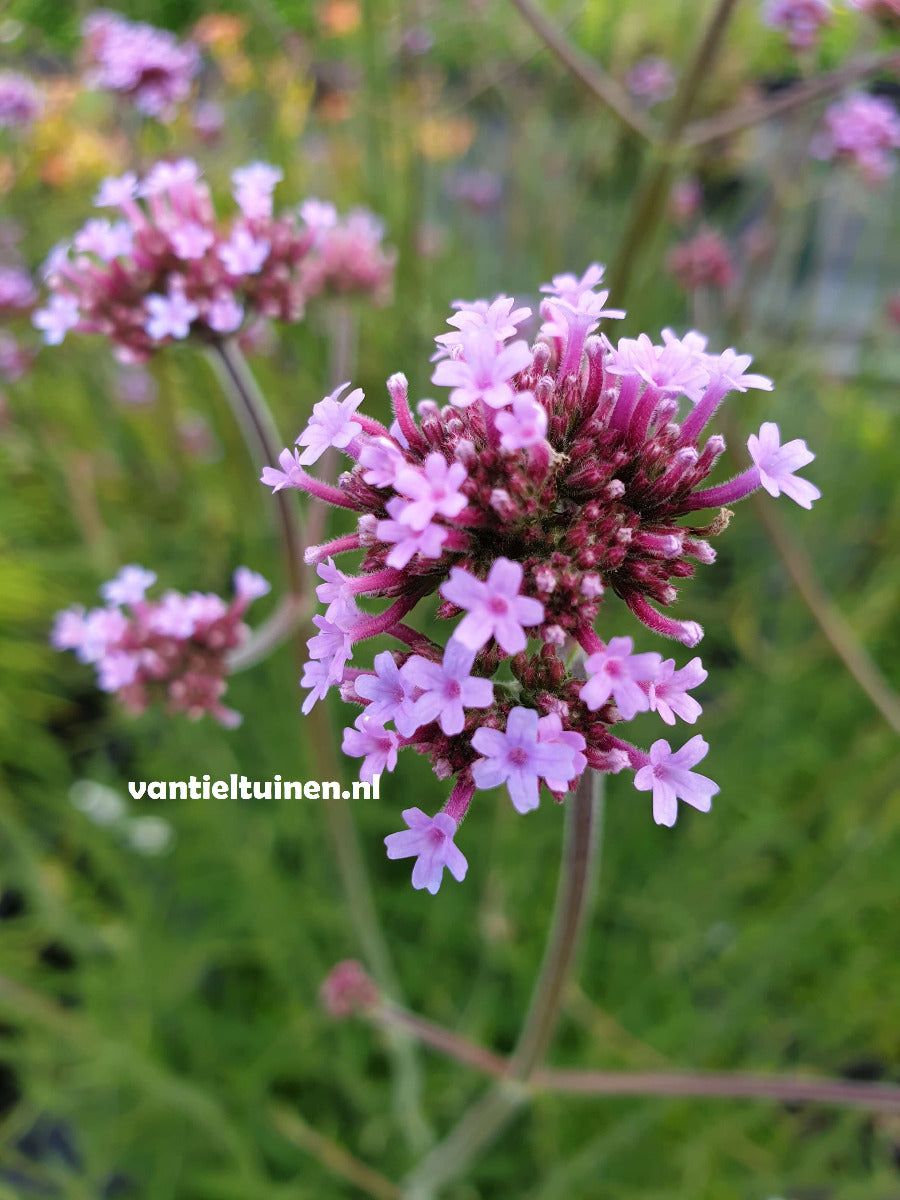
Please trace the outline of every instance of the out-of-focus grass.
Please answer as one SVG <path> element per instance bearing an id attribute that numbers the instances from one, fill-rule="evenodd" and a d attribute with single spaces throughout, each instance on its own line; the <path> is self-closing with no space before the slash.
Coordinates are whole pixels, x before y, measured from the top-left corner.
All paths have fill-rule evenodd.
<path id="1" fill-rule="evenodd" d="M 201 354 L 175 349 L 153 364 L 159 399 L 140 410 L 116 401 L 111 356 L 101 343 L 71 338 L 9 392 L 13 417 L 0 436 L 0 884 L 0 971 L 18 986 L 3 990 L 0 1162 L 19 1167 L 16 1142 L 42 1113 L 65 1121 L 83 1157 L 81 1181 L 59 1161 L 27 1166 L 34 1177 L 60 1180 L 63 1196 L 95 1195 L 102 1180 L 121 1172 L 146 1200 L 349 1196 L 348 1187 L 282 1140 L 266 1114 L 277 1100 L 395 1179 L 411 1164 L 392 1115 L 389 1058 L 377 1033 L 326 1019 L 315 1001 L 321 978 L 338 958 L 358 953 L 343 906 L 322 812 L 314 802 L 128 801 L 133 815 L 161 814 L 177 835 L 168 854 L 145 858 L 129 848 L 120 830 L 97 828 L 68 801 L 70 783 L 88 777 L 125 792 L 126 780 L 314 774 L 290 647 L 230 683 L 229 699 L 246 717 L 235 733 L 149 714 L 131 720 L 92 688 L 89 670 L 46 647 L 50 615 L 65 603 L 92 601 L 98 583 L 125 561 L 154 566 L 164 587 L 225 589 L 235 564 L 277 572 L 271 509 Z M 719 561 L 684 588 L 682 610 L 706 625 L 703 731 L 722 792 L 710 817 L 686 811 L 674 830 L 657 829 L 627 777 L 610 781 L 600 885 L 577 992 L 569 1005 L 553 1060 L 572 1065 L 767 1069 L 898 1079 L 900 796 L 895 739 L 824 642 L 749 509 L 718 542 Z M 285 202 L 311 192 L 382 211 L 403 254 L 393 306 L 361 313 L 356 379 L 383 413 L 386 375 L 404 369 L 417 396 L 429 394 L 429 347 L 452 299 L 507 291 L 527 298 L 549 274 L 613 257 L 639 170 L 636 148 L 545 58 L 506 6 L 439 5 L 422 10 L 435 49 L 415 62 L 396 51 L 398 34 L 415 14 L 370 0 L 346 37 L 324 37 L 319 5 L 243 6 L 252 81 L 227 90 L 228 128 L 219 146 L 197 150 L 184 126 L 144 133 L 143 157 L 188 141 L 224 196 L 229 168 L 265 154 L 286 167 Z M 769 418 L 818 452 L 810 474 L 824 494 L 810 515 L 780 504 L 839 607 L 895 687 L 900 683 L 900 517 L 896 505 L 896 351 L 877 315 L 842 346 L 857 372 L 836 376 L 834 351 L 860 288 L 880 297 L 898 271 L 896 193 L 854 198 L 870 232 L 857 257 L 835 267 L 826 250 L 835 199 L 809 200 L 798 185 L 777 222 L 781 251 L 763 265 L 742 328 L 708 327 L 716 347 L 732 336 L 778 384 L 773 396 L 734 398 L 735 420 L 747 433 Z M 900 1196 L 900 1126 L 888 1119 L 758 1104 L 539 1098 L 452 1196 L 669 1200 L 753 1200 L 773 1196 L 850 1200 Z M 552 803 L 521 819 L 502 797 L 480 796 L 464 829 L 469 878 L 432 898 L 411 890 L 405 865 L 385 861 L 381 841 L 406 805 L 438 806 L 444 792 L 424 763 L 405 755 L 379 801 L 354 806 L 381 915 L 411 1006 L 503 1051 L 513 1045 L 552 905 L 561 820 Z M 684 55 L 704 5 L 684 3 L 634 9 L 594 2 L 575 25 L 585 45 L 617 69 L 648 48 Z M 282 332 L 276 356 L 253 363 L 287 441 L 296 436 L 327 377 L 327 314 Z M 736 235 L 764 207 L 772 172 L 753 137 L 703 168 L 713 217 Z M 86 216 L 94 178 L 51 189 L 30 166 L 7 206 L 25 226 L 33 262 Z M 708 102 L 725 101 L 750 59 L 758 73 L 778 75 L 789 63 L 746 5 Z M 695 320 L 653 253 L 631 304 L 629 331 Z M 481 1085 L 467 1070 L 426 1057 L 426 1103 L 435 1128 L 445 1130 Z M 28 0 L 15 4 L 33 55 L 63 55 L 75 37 L 75 12 Z M 446 193 L 446 179 L 463 165 L 499 171 L 503 198 L 489 213 L 467 212 Z M 219 456 L 199 462 L 180 444 L 178 424 L 190 412 L 209 422 Z M 204 5 L 133 3 L 121 10 L 183 30 Z M 344 117 L 325 104 L 323 80 L 341 63 L 350 67 Z M 312 113 L 263 84 L 274 77 L 307 97 L 310 64 L 320 79 Z M 844 54 L 852 35 L 844 15 L 822 62 Z M 98 99 L 78 100 L 74 120 L 108 122 Z M 444 240 L 437 258 L 415 253 L 423 225 Z M 285 26 L 305 34 L 295 61 L 276 42 Z M 607 628 L 634 632 L 612 600 Z M 635 732 L 645 743 L 660 733 L 649 717 Z"/>

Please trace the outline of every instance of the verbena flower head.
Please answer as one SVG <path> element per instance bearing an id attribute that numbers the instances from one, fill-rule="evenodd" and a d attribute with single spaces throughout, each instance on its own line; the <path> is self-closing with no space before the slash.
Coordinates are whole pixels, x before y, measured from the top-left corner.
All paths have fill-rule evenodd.
<path id="1" fill-rule="evenodd" d="M 131 172 L 102 182 L 94 204 L 112 215 L 92 218 L 65 244 L 53 251 L 44 270 L 51 296 L 33 318 L 48 344 L 59 344 L 70 330 L 104 335 L 114 343 L 120 360 L 142 362 L 163 346 L 190 336 L 208 341 L 234 335 L 250 318 L 261 317 L 293 322 L 301 318 L 307 301 L 330 286 L 328 274 L 312 268 L 322 257 L 319 226 L 300 220 L 295 212 L 274 212 L 273 193 L 283 173 L 267 163 L 253 163 L 232 172 L 233 193 L 237 211 L 230 219 L 218 219 L 198 164 L 189 159 L 158 162 L 142 180 Z M 370 287 L 381 297 L 389 270 L 385 251 L 380 274 Z"/>
<path id="2" fill-rule="evenodd" d="M 6 319 L 30 310 L 37 301 L 37 293 L 31 275 L 21 267 L 0 264 L 0 319 Z"/>
<path id="3" fill-rule="evenodd" d="M 303 264 L 302 278 L 304 289 L 311 295 L 353 296 L 364 295 L 376 303 L 384 303 L 390 298 L 396 261 L 395 251 L 383 245 L 384 223 L 368 210 L 358 208 L 341 217 L 332 205 L 309 199 L 300 208 L 300 215 L 315 232 L 312 250 Z"/>
<path id="4" fill-rule="evenodd" d="M 816 45 L 821 28 L 829 24 L 833 15 L 833 9 L 830 0 L 766 0 L 763 9 L 763 22 L 770 27 L 784 32 L 791 48 L 796 51 L 808 50 Z"/>
<path id="5" fill-rule="evenodd" d="M 242 619 L 252 601 L 270 591 L 269 584 L 259 575 L 243 567 L 234 572 L 235 596 L 229 605 L 215 594 L 165 592 L 160 599 L 148 599 L 145 592 L 156 583 L 156 573 L 131 564 L 99 589 L 106 606 L 86 611 L 79 605 L 57 613 L 50 642 L 57 650 L 72 650 L 81 661 L 95 665 L 99 688 L 114 694 L 132 712 L 140 713 L 155 701 L 165 702 L 170 713 L 183 712 L 193 720 L 207 713 L 228 729 L 241 723 L 241 715 L 223 705 L 229 653 L 241 645 L 250 633 Z"/>
<path id="6" fill-rule="evenodd" d="M 690 292 L 704 288 L 725 290 L 736 280 L 736 270 L 730 249 L 721 234 L 711 229 L 702 229 L 692 238 L 672 248 L 667 255 L 666 264 L 669 271 L 683 289 Z"/>
<path id="7" fill-rule="evenodd" d="M 639 789 L 652 790 L 655 819 L 672 824 L 679 799 L 705 811 L 716 786 L 692 770 L 707 748 L 698 737 L 676 750 L 659 740 L 649 754 L 620 737 L 620 725 L 640 713 L 655 712 L 665 724 L 695 723 L 702 709 L 690 693 L 707 679 L 699 657 L 679 662 L 624 636 L 603 640 L 595 629 L 604 592 L 616 594 L 644 628 L 693 648 L 704 633 L 696 621 L 668 615 L 682 582 L 716 557 L 708 539 L 723 532 L 732 513 L 723 509 L 699 523 L 689 514 L 735 502 L 761 486 L 807 505 L 819 492 L 795 473 L 813 457 L 801 441 L 782 445 L 778 428 L 769 422 L 750 441 L 751 465 L 729 482 L 703 487 L 726 445 L 706 427 L 728 392 L 772 388 L 771 380 L 749 372 L 751 357 L 729 350 L 715 355 L 698 332 L 611 341 L 590 332 L 607 311 L 601 266 L 593 264 L 583 276 L 560 275 L 544 287 L 543 330 L 532 347 L 516 336 L 528 313 L 508 297 L 457 306 L 450 323 L 460 336 L 441 334 L 432 381 L 447 390 L 449 404 L 421 401 L 414 416 L 403 374 L 387 380 L 395 418 L 389 429 L 363 413 L 358 395 L 339 416 L 329 405 L 327 422 L 316 415 L 297 443 L 321 453 L 323 436 L 348 454 L 352 468 L 333 486 L 307 474 L 298 451 L 283 451 L 279 469 L 267 467 L 262 480 L 274 489 L 297 487 L 356 516 L 356 530 L 306 552 L 320 573 L 319 598 L 325 606 L 302 678 L 306 712 L 334 686 L 362 711 L 344 737 L 344 752 L 362 760 L 362 779 L 390 770 L 406 747 L 427 755 L 451 794 L 437 817 L 413 809 L 404 814 L 410 829 L 387 837 L 389 857 L 416 857 L 413 885 L 436 891 L 446 867 L 460 879 L 466 866 L 454 842 L 476 790 L 503 785 L 519 813 L 538 806 L 542 783 L 560 801 L 585 770 L 636 772 Z M 449 633 L 436 642 L 409 623 L 420 610 L 443 619 Z M 372 667 L 359 652 L 362 641 L 389 634 L 400 649 L 380 650 Z M 353 551 L 362 557 L 356 574 L 340 569 L 334 560 Z M 373 599 L 382 611 L 363 609 Z"/>
<path id="8" fill-rule="evenodd" d="M 626 77 L 626 86 L 634 99 L 647 108 L 669 98 L 675 93 L 676 77 L 672 66 L 666 59 L 656 55 L 641 58 L 629 71 Z"/>
<path id="9" fill-rule="evenodd" d="M 189 42 L 181 43 L 172 33 L 141 22 L 132 22 L 115 13 L 101 10 L 90 14 L 83 23 L 83 49 L 87 62 L 87 81 L 95 88 L 116 93 L 129 99 L 141 113 L 167 122 L 173 119 L 180 105 L 189 98 L 193 79 L 201 66 L 198 49 Z"/>
<path id="10" fill-rule="evenodd" d="M 41 113 L 43 106 L 42 94 L 35 85 L 27 76 L 15 71 L 0 71 L 0 128 L 23 128 L 31 124 Z"/>
<path id="11" fill-rule="evenodd" d="M 900 149 L 900 115 L 895 105 L 886 99 L 856 92 L 830 106 L 825 115 L 823 126 L 812 142 L 811 151 L 816 157 L 833 162 L 848 162 L 856 167 L 870 186 L 878 186 L 892 174 L 896 166 L 896 157 L 893 152 Z"/>

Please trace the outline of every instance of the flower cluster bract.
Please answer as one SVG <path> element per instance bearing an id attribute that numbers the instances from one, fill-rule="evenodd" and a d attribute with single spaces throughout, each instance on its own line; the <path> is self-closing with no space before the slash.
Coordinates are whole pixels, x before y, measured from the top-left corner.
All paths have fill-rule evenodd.
<path id="1" fill-rule="evenodd" d="M 113 341 L 122 362 L 143 362 L 161 346 L 192 335 L 210 341 L 236 333 L 249 313 L 289 322 L 300 320 L 307 300 L 323 293 L 365 293 L 375 300 L 384 299 L 393 279 L 394 256 L 381 245 L 382 227 L 371 214 L 358 210 L 341 219 L 332 205 L 309 199 L 296 211 L 274 213 L 273 191 L 283 175 L 281 169 L 259 161 L 235 170 L 231 177 L 238 214 L 227 222 L 216 218 L 209 189 L 193 159 L 158 162 L 141 181 L 133 172 L 103 181 L 95 201 L 99 208 L 119 209 L 120 219 L 93 218 L 72 239 L 52 252 L 44 271 L 51 298 L 33 317 L 48 344 L 60 344 L 69 330 L 106 335 Z"/>
<path id="2" fill-rule="evenodd" d="M 227 655 L 245 641 L 250 631 L 242 619 L 251 602 L 269 592 L 271 586 L 259 575 L 241 566 L 234 574 L 235 596 L 229 605 L 216 594 L 165 592 L 160 599 L 148 599 L 145 592 L 156 582 L 156 573 L 131 564 L 100 589 L 106 606 L 85 611 L 80 605 L 58 612 L 50 642 L 58 650 L 73 650 L 82 662 L 95 664 L 100 689 L 113 693 L 133 712 L 142 712 L 153 700 L 165 700 L 171 713 L 183 712 L 193 720 L 208 712 L 225 727 L 234 727 L 241 723 L 241 715 L 221 704 L 226 689 Z"/>
<path id="3" fill-rule="evenodd" d="M 636 652 L 630 636 L 602 641 L 594 629 L 604 591 L 618 594 L 643 626 L 691 648 L 703 637 L 700 625 L 661 612 L 676 601 L 679 583 L 716 557 L 708 538 L 723 531 L 731 514 L 723 509 L 700 527 L 684 516 L 737 501 L 760 486 L 809 507 L 819 491 L 793 473 L 814 457 L 799 440 L 782 445 L 777 426 L 767 422 L 748 444 L 753 465 L 728 483 L 702 488 L 726 445 L 720 435 L 703 436 L 708 423 L 728 392 L 773 386 L 767 378 L 747 372 L 751 359 L 731 349 L 712 355 L 700 333 L 608 341 L 593 334 L 602 318 L 625 315 L 607 308 L 601 267 L 594 263 L 582 278 L 562 274 L 543 287 L 541 335 L 531 348 L 516 333 L 531 312 L 509 298 L 456 304 L 450 332 L 439 335 L 433 383 L 450 391 L 447 406 L 423 399 L 412 414 L 403 374 L 387 380 L 395 417 L 390 429 L 360 412 L 363 392 L 342 387 L 316 405 L 306 430 L 261 479 L 274 489 L 296 487 L 358 515 L 357 531 L 307 551 L 321 578 L 317 596 L 327 606 L 309 643 L 304 712 L 335 686 L 362 711 L 344 736 L 344 752 L 362 759 L 361 779 L 392 769 L 405 746 L 429 755 L 439 779 L 456 779 L 446 806 L 435 818 L 413 808 L 404 813 L 409 829 L 387 838 L 389 857 L 416 856 L 413 884 L 436 892 L 445 867 L 461 880 L 467 865 L 452 838 L 477 789 L 505 784 L 518 812 L 537 807 L 541 781 L 560 800 L 587 767 L 606 773 L 633 769 L 637 788 L 652 791 L 656 822 L 674 824 L 679 799 L 706 812 L 717 786 L 693 770 L 708 748 L 698 735 L 676 751 L 662 738 L 646 753 L 619 737 L 619 724 L 652 709 L 667 724 L 696 721 L 701 706 L 689 693 L 707 678 L 699 657 L 680 665 L 654 651 Z M 438 600 L 437 616 L 457 622 L 444 647 L 415 629 L 405 619 L 431 596 Z M 355 460 L 335 487 L 306 473 L 330 445 Z M 390 634 L 404 648 L 377 654 L 371 667 L 356 664 L 357 643 L 380 634 Z M 346 574 L 333 559 L 351 550 L 363 553 L 360 573 Z M 377 616 L 360 610 L 360 596 L 390 601 Z"/>

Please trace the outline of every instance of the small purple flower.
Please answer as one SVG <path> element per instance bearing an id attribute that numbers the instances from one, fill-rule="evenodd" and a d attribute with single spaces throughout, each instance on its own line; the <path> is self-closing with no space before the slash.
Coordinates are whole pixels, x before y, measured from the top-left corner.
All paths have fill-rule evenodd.
<path id="1" fill-rule="evenodd" d="M 113 207 L 120 208 L 126 205 L 138 195 L 138 179 L 135 173 L 129 171 L 118 177 L 108 177 L 102 180 L 93 202 L 96 207 Z"/>
<path id="2" fill-rule="evenodd" d="M 351 418 L 365 398 L 362 389 L 356 388 L 341 400 L 340 395 L 350 384 L 344 383 L 328 396 L 314 405 L 310 422 L 297 439 L 297 445 L 306 447 L 297 461 L 304 466 L 314 463 L 332 446 L 343 449 L 362 432 L 362 425 Z"/>
<path id="3" fill-rule="evenodd" d="M 576 748 L 563 741 L 540 742 L 539 737 L 539 716 L 534 710 L 518 706 L 510 710 L 505 732 L 490 728 L 479 728 L 472 737 L 472 745 L 484 757 L 473 764 L 472 773 L 476 786 L 481 789 L 493 788 L 505 782 L 512 802 L 518 812 L 526 813 L 539 805 L 539 778 L 544 777 L 558 781 L 571 779 L 576 773 Z"/>
<path id="4" fill-rule="evenodd" d="M 657 675 L 650 683 L 648 692 L 651 711 L 656 711 L 666 724 L 674 725 L 676 714 L 688 723 L 695 723 L 702 711 L 700 704 L 686 693 L 702 684 L 708 677 L 699 657 L 695 657 L 680 670 L 676 670 L 674 658 L 662 662 Z"/>
<path id="5" fill-rule="evenodd" d="M 233 578 L 233 584 L 235 595 L 245 602 L 249 602 L 267 595 L 271 590 L 271 585 L 262 575 L 242 566 L 235 570 Z"/>
<path id="6" fill-rule="evenodd" d="M 823 127 L 815 137 L 810 148 L 814 156 L 831 161 L 847 161 L 856 165 L 869 185 L 876 186 L 889 177 L 895 169 L 895 159 L 891 152 L 900 148 L 900 114 L 894 104 L 885 98 L 855 92 L 828 107 Z"/>
<path id="7" fill-rule="evenodd" d="M 274 493 L 286 487 L 292 487 L 301 488 L 303 485 L 301 481 L 305 474 L 300 464 L 301 460 L 297 450 L 283 449 L 279 456 L 279 464 L 281 470 L 267 466 L 263 468 L 261 479 L 263 484 L 272 488 Z"/>
<path id="8" fill-rule="evenodd" d="M 805 508 L 810 509 L 814 501 L 821 497 L 821 492 L 810 481 L 793 477 L 796 471 L 813 461 L 815 457 L 802 439 L 795 439 L 781 446 L 778 425 L 772 422 L 765 422 L 761 427 L 759 436 L 751 435 L 748 440 L 748 449 L 758 471 L 761 484 L 771 496 L 776 497 L 783 493 Z"/>
<path id="9" fill-rule="evenodd" d="M 563 730 L 561 718 L 558 713 L 554 712 L 540 718 L 538 722 L 538 739 L 541 744 L 563 746 L 572 752 L 571 773 L 563 778 L 557 779 L 547 777 L 546 782 L 550 790 L 559 793 L 567 792 L 572 779 L 583 772 L 587 765 L 587 760 L 583 752 L 586 747 L 585 737 L 577 731 Z"/>
<path id="10" fill-rule="evenodd" d="M 399 741 L 396 731 L 384 728 L 382 723 L 367 712 L 363 712 L 357 717 L 353 728 L 345 728 L 342 749 L 347 756 L 364 758 L 359 771 L 360 781 L 371 783 L 374 775 L 392 771 L 396 767 Z"/>
<path id="11" fill-rule="evenodd" d="M 113 605 L 133 605 L 143 601 L 146 591 L 158 580 L 155 572 L 143 568 L 135 563 L 121 568 L 115 578 L 102 585 L 99 592 L 107 603 Z"/>
<path id="12" fill-rule="evenodd" d="M 115 692 L 126 687 L 133 682 L 138 673 L 140 662 L 139 656 L 125 651 L 112 651 L 104 656 L 97 665 L 97 685 L 104 692 Z"/>
<path id="13" fill-rule="evenodd" d="M 229 274 L 235 277 L 258 274 L 270 253 L 270 242 L 263 238 L 256 238 L 246 228 L 238 228 L 233 231 L 229 240 L 218 247 L 218 255 Z"/>
<path id="14" fill-rule="evenodd" d="M 771 28 L 785 32 L 790 47 L 795 51 L 810 50 L 817 42 L 820 28 L 827 25 L 831 20 L 833 12 L 830 0 L 767 0 L 763 12 L 763 22 Z"/>
<path id="15" fill-rule="evenodd" d="M 517 341 L 498 350 L 497 339 L 490 329 L 483 327 L 465 335 L 462 341 L 463 357 L 458 359 L 446 359 L 438 363 L 432 376 L 432 382 L 439 386 L 451 387 L 450 403 L 464 409 L 479 400 L 493 408 L 502 408 L 513 402 L 514 392 L 508 381 L 532 364 L 531 352 L 524 341 Z"/>
<path id="16" fill-rule="evenodd" d="M 396 490 L 411 501 L 403 507 L 399 520 L 417 530 L 423 530 L 437 514 L 449 519 L 456 517 L 467 504 L 466 496 L 459 490 L 466 479 L 467 473 L 465 466 L 457 462 L 448 464 L 444 456 L 436 452 L 428 455 L 421 469 L 405 466 L 397 472 L 394 484 Z"/>
<path id="17" fill-rule="evenodd" d="M 452 306 L 457 312 L 447 320 L 447 324 L 457 327 L 455 332 L 440 334 L 434 338 L 439 349 L 434 359 L 451 356 L 456 348 L 462 348 L 465 335 L 484 328 L 490 330 L 499 346 L 518 332 L 518 326 L 532 315 L 529 307 L 512 308 L 516 301 L 512 297 L 500 296 L 493 301 L 479 300 L 473 302 L 455 301 Z"/>
<path id="18" fill-rule="evenodd" d="M 415 728 L 419 728 L 437 720 L 443 732 L 449 736 L 461 733 L 465 722 L 465 708 L 485 709 L 493 703 L 493 685 L 490 680 L 470 675 L 475 655 L 455 639 L 451 639 L 445 650 L 442 663 L 436 663 L 416 655 L 405 662 L 401 672 L 403 677 L 422 692 L 414 703 Z"/>
<path id="19" fill-rule="evenodd" d="M 331 620 L 317 615 L 312 618 L 312 623 L 321 631 L 308 639 L 307 646 L 311 658 L 326 661 L 329 665 L 329 678 L 335 683 L 341 680 L 346 663 L 352 656 L 352 627 L 351 612 L 346 611 L 341 620 Z"/>
<path id="20" fill-rule="evenodd" d="M 194 221 L 183 221 L 169 231 L 169 237 L 176 255 L 184 261 L 200 260 L 215 242 L 215 232 L 206 226 Z"/>
<path id="21" fill-rule="evenodd" d="M 125 257 L 131 254 L 133 245 L 133 228 L 125 221 L 113 223 L 104 218 L 97 218 L 88 221 L 76 235 L 73 242 L 74 249 L 80 253 L 93 253 L 104 262 L 110 262 L 120 256 Z"/>
<path id="22" fill-rule="evenodd" d="M 331 663 L 326 660 L 311 659 L 304 664 L 300 686 L 310 690 L 301 707 L 301 711 L 305 716 L 310 712 L 317 701 L 323 699 L 335 682 L 331 669 Z"/>
<path id="23" fill-rule="evenodd" d="M 409 829 L 388 835 L 385 840 L 388 858 L 393 860 L 415 856 L 417 860 L 413 868 L 412 883 L 415 889 L 427 889 L 433 896 L 439 890 L 445 866 L 458 882 L 462 882 L 467 872 L 467 860 L 453 842 L 458 823 L 448 814 L 440 812 L 431 818 L 418 808 L 410 808 L 401 813 Z"/>
<path id="24" fill-rule="evenodd" d="M 251 220 L 270 218 L 273 210 L 273 195 L 276 185 L 285 177 L 282 170 L 269 164 L 258 162 L 236 169 L 232 174 L 233 194 L 245 217 Z"/>
<path id="25" fill-rule="evenodd" d="M 705 757 L 709 748 L 702 736 L 696 735 L 675 753 L 665 739 L 657 740 L 651 747 L 647 761 L 636 773 L 634 782 L 637 790 L 653 792 L 653 815 L 656 823 L 672 827 L 677 817 L 677 800 L 681 799 L 702 812 L 710 811 L 712 798 L 720 789 L 711 779 L 695 773 L 690 769 Z"/>
<path id="26" fill-rule="evenodd" d="M 577 308 L 583 296 L 590 294 L 603 278 L 606 268 L 600 263 L 591 263 L 582 276 L 578 277 L 571 273 L 563 273 L 552 277 L 551 283 L 540 285 L 540 292 L 557 298 Z"/>
<path id="27" fill-rule="evenodd" d="M 507 409 L 497 413 L 496 426 L 501 435 L 500 444 L 502 449 L 511 453 L 543 442 L 547 430 L 548 418 L 545 410 L 528 391 L 516 394 L 511 410 Z"/>
<path id="28" fill-rule="evenodd" d="M 500 556 L 493 564 L 486 581 L 482 581 L 463 568 L 452 567 L 449 580 L 439 588 L 443 597 L 468 612 L 452 636 L 470 651 L 478 651 L 493 636 L 503 650 L 512 655 L 524 649 L 528 641 L 523 628 L 538 625 L 544 618 L 544 606 L 539 600 L 519 595 L 523 577 L 523 567 L 518 563 Z"/>
<path id="29" fill-rule="evenodd" d="M 215 295 L 207 307 L 206 316 L 207 323 L 214 332 L 226 335 L 232 333 L 238 329 L 242 322 L 245 314 L 243 306 L 238 302 L 230 291 L 223 290 Z"/>
<path id="30" fill-rule="evenodd" d="M 629 71 L 626 77 L 626 86 L 633 97 L 645 107 L 649 107 L 670 98 L 674 92 L 676 84 L 676 76 L 669 62 L 660 56 L 650 55 L 639 60 Z"/>
<path id="31" fill-rule="evenodd" d="M 152 339 L 158 341 L 170 336 L 180 340 L 188 336 L 191 324 L 199 315 L 199 310 L 195 304 L 187 298 L 179 287 L 171 287 L 168 295 L 150 294 L 146 300 L 146 309 L 148 314 L 145 327 L 148 334 Z"/>
<path id="32" fill-rule="evenodd" d="M 580 691 L 581 698 L 590 710 L 595 711 L 607 703 L 611 696 L 614 700 L 624 720 L 631 720 L 639 712 L 649 710 L 650 704 L 647 693 L 639 684 L 653 680 L 660 670 L 661 656 L 654 652 L 633 655 L 633 640 L 629 637 L 611 638 L 605 649 L 593 654 L 586 660 L 585 665 L 589 678 Z"/>
<path id="33" fill-rule="evenodd" d="M 338 215 L 336 207 L 332 203 L 321 201 L 313 197 L 308 197 L 299 207 L 299 215 L 308 227 L 317 233 L 334 227 L 338 221 Z"/>
<path id="34" fill-rule="evenodd" d="M 51 297 L 47 305 L 33 313 L 32 324 L 43 333 L 45 343 L 49 345 L 58 345 L 62 343 L 68 331 L 76 327 L 80 318 L 78 303 L 74 297 L 61 293 L 55 293 Z"/>
<path id="35" fill-rule="evenodd" d="M 416 554 L 429 559 L 441 558 L 443 544 L 448 538 L 448 531 L 440 525 L 429 524 L 420 530 L 416 530 L 402 519 L 408 505 L 401 497 L 395 497 L 387 503 L 386 507 L 391 519 L 378 521 L 376 529 L 378 538 L 384 542 L 394 544 L 386 559 L 387 566 L 402 570 Z"/>
<path id="36" fill-rule="evenodd" d="M 366 483 L 379 488 L 392 487 L 398 470 L 406 461 L 402 452 L 395 443 L 384 437 L 373 437 L 362 445 L 359 455 L 359 464 L 364 467 L 363 478 Z"/>
<path id="37" fill-rule="evenodd" d="M 362 674 L 356 677 L 354 684 L 357 695 L 370 701 L 364 712 L 372 718 L 384 723 L 393 720 L 397 730 L 404 737 L 410 737 L 423 722 L 417 719 L 413 704 L 414 686 L 408 675 L 398 667 L 393 655 L 388 651 L 384 651 L 374 657 L 375 675 Z"/>
<path id="38" fill-rule="evenodd" d="M 42 111 L 43 101 L 41 94 L 30 79 L 19 72 L 7 71 L 0 71 L 0 128 L 20 128 L 31 124 Z"/>
<path id="39" fill-rule="evenodd" d="M 743 393 L 750 388 L 768 391 L 773 390 L 773 381 L 767 377 L 755 374 L 747 374 L 747 368 L 752 362 L 752 355 L 740 355 L 732 348 L 728 348 L 718 356 L 710 355 L 706 357 L 711 380 Z"/>

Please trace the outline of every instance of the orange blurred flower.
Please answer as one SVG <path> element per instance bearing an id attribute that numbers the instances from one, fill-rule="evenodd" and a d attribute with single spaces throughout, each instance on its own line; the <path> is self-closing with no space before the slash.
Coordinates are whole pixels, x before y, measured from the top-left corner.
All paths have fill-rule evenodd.
<path id="1" fill-rule="evenodd" d="M 322 31 L 326 36 L 339 37 L 348 35 L 356 31 L 361 26 L 361 9 L 357 0 L 328 0 L 318 8 L 317 17 Z"/>
<path id="2" fill-rule="evenodd" d="M 437 162 L 452 160 L 463 156 L 473 143 L 477 132 L 477 127 L 471 119 L 464 117 L 438 117 L 426 118 L 418 124 L 417 141 L 420 152 L 425 159 Z"/>

